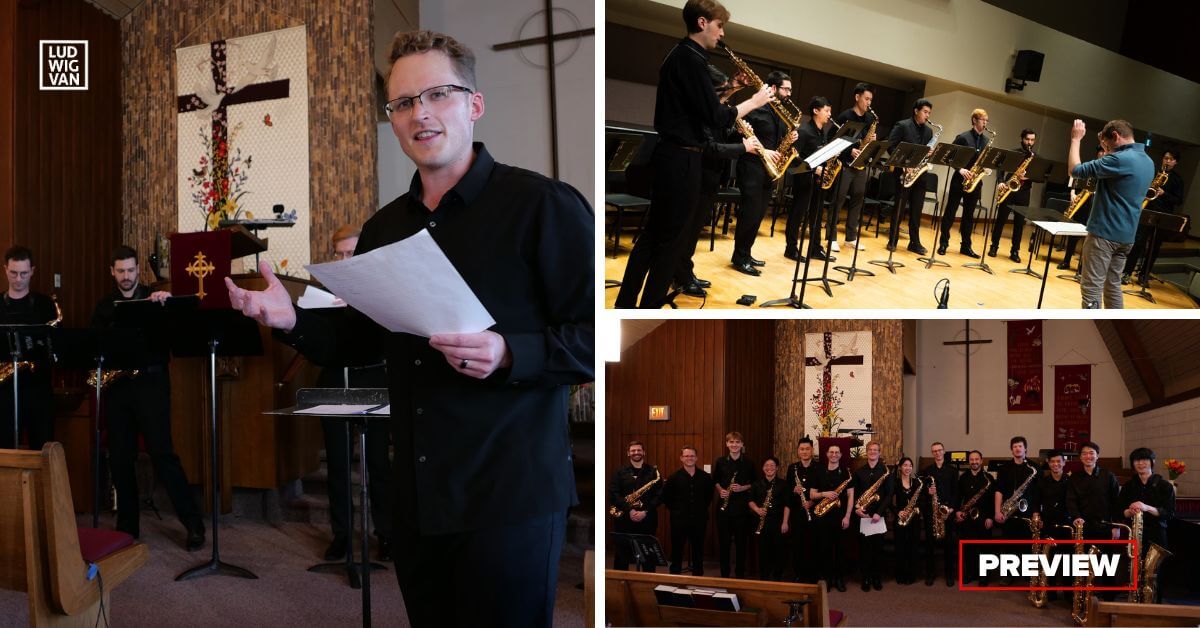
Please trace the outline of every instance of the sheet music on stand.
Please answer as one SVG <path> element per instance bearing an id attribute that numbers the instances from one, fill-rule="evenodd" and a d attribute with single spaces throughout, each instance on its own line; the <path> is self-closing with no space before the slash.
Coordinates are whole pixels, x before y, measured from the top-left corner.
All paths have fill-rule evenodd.
<path id="1" fill-rule="evenodd" d="M 1088 235 L 1086 225 L 1074 222 L 1048 221 L 1033 221 L 1033 224 L 1047 231 L 1053 236 L 1058 236 L 1062 235 L 1070 237 L 1079 237 Z"/>
<path id="2" fill-rule="evenodd" d="M 834 156 L 838 155 L 853 143 L 853 142 L 844 138 L 836 138 L 831 141 L 807 157 L 803 160 L 812 168 L 822 165 Z"/>

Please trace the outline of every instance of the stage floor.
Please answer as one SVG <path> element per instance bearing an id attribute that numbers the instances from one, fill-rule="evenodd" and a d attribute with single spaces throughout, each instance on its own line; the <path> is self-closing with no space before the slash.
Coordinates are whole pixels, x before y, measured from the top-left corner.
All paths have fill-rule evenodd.
<path id="1" fill-rule="evenodd" d="M 868 261 L 887 259 L 885 224 L 876 238 L 873 229 L 863 231 L 862 241 L 866 248 L 858 253 L 857 267 L 875 273 L 874 277 L 858 274 L 852 282 L 831 286 L 832 297 L 825 293 L 819 282 L 809 282 L 803 301 L 814 308 L 875 308 L 936 309 L 935 284 L 944 278 L 950 278 L 950 307 L 958 309 L 1037 308 L 1042 281 L 1032 276 L 1009 271 L 1025 268 L 1029 253 L 1021 251 L 1022 263 L 1018 265 L 1007 258 L 1010 242 L 1007 230 L 1000 242 L 1000 256 L 986 258 L 994 274 L 962 265 L 978 261 L 959 254 L 957 224 L 954 228 L 946 256 L 937 258 L 951 265 L 928 268 L 906 249 L 908 236 L 903 236 L 893 261 L 905 264 L 893 273 Z M 718 227 L 714 251 L 709 252 L 709 234 L 705 229 L 693 258 L 696 275 L 713 283 L 706 300 L 680 295 L 674 302 L 681 308 L 746 308 L 735 303 L 745 293 L 758 297 L 752 309 L 767 301 L 789 297 L 795 263 L 784 257 L 783 215 L 778 220 L 773 238 L 770 233 L 771 219 L 765 217 L 752 254 L 767 263 L 758 278 L 737 272 L 729 263 L 733 247 L 733 228 L 724 236 Z M 1058 277 L 1067 272 L 1055 269 L 1065 253 L 1054 251 L 1041 307 L 1049 309 L 1081 309 L 1079 283 Z M 1127 294 L 1124 299 L 1125 309 L 1192 309 L 1197 306 L 1188 295 L 1169 282 L 1152 281 L 1150 291 L 1157 303 Z M 611 257 L 611 239 L 605 241 L 605 279 L 621 281 L 632 243 L 632 230 L 622 235 L 622 246 L 616 258 Z M 850 265 L 853 251 L 844 246 L 829 265 L 828 279 L 846 281 L 846 273 L 834 270 L 834 266 Z M 932 252 L 934 233 L 927 215 L 922 225 L 921 242 Z M 981 224 L 974 237 L 974 251 L 985 253 Z M 605 306 L 612 309 L 618 288 L 605 289 Z M 823 264 L 815 261 L 810 265 L 809 277 L 821 278 Z M 1041 274 L 1046 266 L 1044 257 L 1036 258 L 1031 269 Z M 1077 253 L 1072 262 L 1072 273 L 1079 260 Z"/>

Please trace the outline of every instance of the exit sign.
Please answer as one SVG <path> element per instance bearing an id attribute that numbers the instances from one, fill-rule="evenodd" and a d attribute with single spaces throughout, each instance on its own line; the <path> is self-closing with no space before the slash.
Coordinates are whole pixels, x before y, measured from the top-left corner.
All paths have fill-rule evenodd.
<path id="1" fill-rule="evenodd" d="M 669 406 L 663 405 L 649 406 L 649 421 L 668 421 L 670 418 Z"/>

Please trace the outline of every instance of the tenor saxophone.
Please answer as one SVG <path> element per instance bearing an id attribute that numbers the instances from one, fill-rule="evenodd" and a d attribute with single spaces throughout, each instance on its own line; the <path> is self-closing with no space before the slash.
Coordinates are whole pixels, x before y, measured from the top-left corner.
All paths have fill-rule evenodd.
<path id="1" fill-rule="evenodd" d="M 624 502 L 632 508 L 637 508 L 643 505 L 640 499 L 644 494 L 660 481 L 661 477 L 658 469 L 655 467 L 655 477 L 640 488 L 623 497 Z M 614 505 L 609 509 L 609 515 L 615 518 L 621 518 L 625 512 L 621 510 Z"/>
<path id="2" fill-rule="evenodd" d="M 917 504 L 923 490 L 923 481 L 919 478 L 915 478 L 918 484 L 917 489 L 901 511 L 897 515 L 897 525 L 905 528 L 915 516 L 919 516 L 919 510 Z"/>
<path id="3" fill-rule="evenodd" d="M 943 126 L 932 122 L 931 120 L 927 120 L 928 125 L 937 128 L 929 144 L 931 149 L 917 166 L 906 170 L 901 178 L 902 187 L 909 188 L 924 174 L 930 170 L 932 166 L 929 161 L 932 154 L 932 149 L 937 143 L 944 129 Z"/>
<path id="4" fill-rule="evenodd" d="M 764 528 L 767 516 L 773 504 L 775 479 L 771 479 L 767 485 L 767 493 L 761 509 L 762 511 L 759 515 L 759 521 L 755 533 L 760 536 Z"/>
<path id="5" fill-rule="evenodd" d="M 937 492 L 935 477 L 930 476 L 931 481 L 930 486 L 934 489 L 934 493 L 931 498 L 931 529 L 935 539 L 940 540 L 945 539 L 945 524 L 952 510 L 948 506 L 940 504 Z"/>
<path id="6" fill-rule="evenodd" d="M 1012 515 L 1015 510 L 1023 513 L 1028 510 L 1028 501 L 1022 496 L 1029 486 L 1040 474 L 1035 467 L 1032 472 L 1022 484 L 1015 490 L 1011 496 L 1002 503 L 1001 508 L 1001 513 L 1006 519 Z M 1026 462 L 1024 466 L 1029 467 L 1030 465 Z"/>
<path id="7" fill-rule="evenodd" d="M 1071 219 L 1093 193 L 1095 189 L 1096 183 L 1095 178 L 1088 178 L 1085 183 L 1084 188 L 1077 193 L 1075 199 L 1064 212 L 1064 218 Z"/>
<path id="8" fill-rule="evenodd" d="M 963 184 L 963 192 L 970 194 L 976 189 L 983 178 L 991 174 L 991 169 L 981 167 L 978 157 L 976 161 L 969 170 L 968 176 Z M 991 146 L 997 134 L 985 125 L 984 131 L 990 134 L 986 145 L 979 155 L 981 157 L 984 151 Z"/>
<path id="9" fill-rule="evenodd" d="M 836 506 L 841 504 L 841 494 L 844 490 L 853 480 L 853 476 L 850 476 L 843 482 L 834 489 L 835 497 L 829 498 L 825 498 L 814 507 L 813 511 L 817 517 L 821 517 L 827 514 Z"/>
<path id="10" fill-rule="evenodd" d="M 994 206 L 998 206 L 1001 203 L 1012 193 L 1021 189 L 1022 185 L 1021 179 L 1027 170 L 1032 160 L 1035 156 L 1034 152 L 1030 150 L 1026 158 L 1006 181 L 1001 183 L 997 186 L 994 201 Z"/>

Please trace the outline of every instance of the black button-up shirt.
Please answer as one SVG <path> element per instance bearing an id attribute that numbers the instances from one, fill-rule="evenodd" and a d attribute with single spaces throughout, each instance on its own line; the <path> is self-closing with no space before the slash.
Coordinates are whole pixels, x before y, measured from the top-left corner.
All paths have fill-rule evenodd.
<path id="1" fill-rule="evenodd" d="M 654 128 L 664 140 L 677 145 L 692 147 L 702 147 L 705 142 L 704 128 L 721 129 L 731 127 L 737 115 L 735 107 L 721 103 L 713 90 L 707 51 L 693 40 L 685 37 L 668 54 L 660 67 L 655 106 Z"/>
<path id="2" fill-rule="evenodd" d="M 981 470 L 978 474 L 974 474 L 969 470 L 959 477 L 956 491 L 959 502 L 956 510 L 962 510 L 964 505 L 978 494 L 987 484 L 989 489 L 977 498 L 971 508 L 980 510 L 980 521 L 994 518 L 994 507 L 992 494 L 995 488 L 995 483 L 986 471 Z"/>
<path id="3" fill-rule="evenodd" d="M 707 521 L 714 492 L 714 482 L 710 474 L 697 467 L 692 475 L 681 467 L 668 478 L 662 492 L 661 500 L 670 513 L 672 524 L 695 524 Z"/>
<path id="4" fill-rule="evenodd" d="M 1173 486 L 1158 474 L 1152 474 L 1144 484 L 1136 473 L 1120 490 L 1117 500 L 1117 509 L 1123 517 L 1124 511 L 1130 504 L 1139 501 L 1156 508 L 1159 512 L 1158 517 L 1148 512 L 1143 514 L 1143 524 L 1145 528 L 1156 527 L 1166 530 L 1168 520 L 1174 516 L 1175 508 L 1175 491 Z"/>
<path id="5" fill-rule="evenodd" d="M 847 122 L 860 122 L 867 126 L 860 133 L 861 137 L 856 138 L 854 142 L 843 151 L 840 155 L 840 159 L 844 164 L 849 165 L 854 159 L 851 153 L 853 149 L 862 147 L 865 143 L 866 134 L 869 128 L 871 122 L 875 119 L 869 111 L 860 116 L 852 107 L 837 115 L 835 120 L 839 126 L 843 125 Z"/>
<path id="6" fill-rule="evenodd" d="M 997 471 L 996 489 L 1001 495 L 1002 502 L 1012 496 L 1016 490 L 1033 474 L 1035 478 L 1022 494 L 1022 498 L 1028 501 L 1028 509 L 1024 512 L 1015 509 L 1009 517 L 1018 517 L 1029 518 L 1034 512 L 1038 512 L 1038 481 L 1035 477 L 1041 472 L 1031 463 L 1017 465 L 1011 459 Z M 994 516 L 994 505 L 989 513 Z"/>
<path id="7" fill-rule="evenodd" d="M 810 478 L 810 496 L 813 489 L 819 492 L 834 491 L 845 481 L 852 478 L 850 470 L 846 467 L 841 466 L 831 471 L 826 464 L 821 464 Z M 846 499 L 849 489 L 853 488 L 853 481 L 840 492 L 840 504 L 827 512 L 825 518 L 831 518 L 842 519 L 846 514 Z M 816 499 L 818 504 L 823 499 Z"/>
<path id="8" fill-rule="evenodd" d="M 319 363 L 331 363 L 340 352 L 364 351 L 364 364 L 381 351 L 387 360 L 395 455 L 397 512 L 422 534 L 451 533 L 506 524 L 566 509 L 577 502 L 567 421 L 568 385 L 590 381 L 594 376 L 594 217 L 585 199 L 571 187 L 526 170 L 495 162 L 481 143 L 476 143 L 474 164 L 432 212 L 422 204 L 419 172 L 414 175 L 409 192 L 380 209 L 363 227 L 356 256 L 427 230 L 497 323 L 490 329 L 505 338 L 513 363 L 481 381 L 458 373 L 425 337 L 389 332 L 362 316 L 349 316 L 346 324 L 332 325 L 314 314 L 299 309 L 293 331 L 276 336 Z"/>
<path id="9" fill-rule="evenodd" d="M 975 151 L 975 155 L 964 167 L 968 169 L 972 167 L 981 152 L 987 145 L 988 134 L 984 133 L 976 133 L 973 127 L 959 134 L 954 138 L 953 143 L 961 146 L 972 147 Z"/>
<path id="10" fill-rule="evenodd" d="M 1036 481 L 1040 499 L 1041 517 L 1047 527 L 1042 536 L 1051 536 L 1057 538 L 1066 531 L 1051 531 L 1047 526 L 1056 525 L 1070 525 L 1066 509 L 1066 499 L 1068 483 L 1068 475 L 1064 472 L 1057 481 L 1048 473 Z"/>
<path id="11" fill-rule="evenodd" d="M 944 505 L 952 509 L 957 508 L 957 486 L 959 474 L 958 469 L 947 461 L 939 468 L 934 462 L 921 471 L 920 475 L 926 478 L 925 489 L 929 488 L 931 479 L 935 481 L 937 495 L 940 506 Z M 932 503 L 932 499 L 926 491 L 926 496 L 921 499 L 922 507 L 928 509 Z"/>
<path id="12" fill-rule="evenodd" d="M 663 489 L 661 476 L 655 466 L 644 463 L 640 469 L 628 464 L 617 471 L 609 485 L 609 503 L 627 514 L 632 509 L 630 504 L 626 502 L 626 497 L 643 488 L 658 477 L 659 481 L 645 491 L 636 501 L 640 501 L 643 505 L 636 510 L 647 511 L 651 516 L 655 516 Z"/>
<path id="13" fill-rule="evenodd" d="M 1109 471 L 1097 465 L 1089 475 L 1084 469 L 1073 472 L 1068 481 L 1067 500 L 1067 512 L 1069 520 L 1073 521 L 1077 518 L 1082 518 L 1088 527 L 1098 527 L 1100 523 L 1113 520 L 1120 488 L 1116 477 Z"/>
<path id="14" fill-rule="evenodd" d="M 887 472 L 887 468 L 882 462 L 878 462 L 873 468 L 867 463 L 855 471 L 855 487 L 856 501 Z M 885 512 L 887 507 L 891 500 L 892 485 L 888 480 L 884 480 L 880 485 L 877 491 L 879 499 L 863 510 L 868 515 Z"/>
<path id="15" fill-rule="evenodd" d="M 146 362 L 136 366 L 143 368 L 149 365 L 164 366 L 169 362 L 170 356 L 169 341 L 167 336 L 168 330 L 163 324 L 169 322 L 165 315 L 146 321 L 147 325 L 143 330 L 146 343 Z M 95 307 L 90 325 L 95 328 L 113 328 L 117 326 L 116 315 L 116 302 L 143 299 L 147 299 L 153 291 L 147 286 L 138 283 L 130 297 L 126 297 L 116 288 L 100 300 Z"/>
<path id="16" fill-rule="evenodd" d="M 902 142 L 926 145 L 930 143 L 933 137 L 933 131 L 927 124 L 917 125 L 912 117 L 899 121 L 893 127 L 887 139 L 891 142 L 890 149 L 894 150 L 897 145 Z"/>
<path id="17" fill-rule="evenodd" d="M 740 485 L 752 485 L 757 478 L 757 467 L 744 453 L 735 460 L 727 456 L 722 456 L 715 461 L 713 474 L 716 485 L 727 489 L 731 484 L 736 472 L 736 483 Z M 740 513 L 749 512 L 747 505 L 750 500 L 750 491 L 743 491 L 731 494 L 727 513 Z M 718 495 L 718 508 L 721 501 Z"/>
<path id="18" fill-rule="evenodd" d="M 815 477 L 819 466 L 816 460 L 811 460 L 807 467 L 801 462 L 797 461 L 789 465 L 784 475 L 789 493 L 789 506 L 794 513 L 803 509 L 803 502 L 806 498 L 811 501 L 809 489 L 815 487 Z M 794 489 L 799 484 L 803 489 L 804 498 L 795 494 Z"/>

